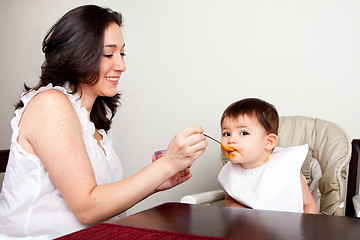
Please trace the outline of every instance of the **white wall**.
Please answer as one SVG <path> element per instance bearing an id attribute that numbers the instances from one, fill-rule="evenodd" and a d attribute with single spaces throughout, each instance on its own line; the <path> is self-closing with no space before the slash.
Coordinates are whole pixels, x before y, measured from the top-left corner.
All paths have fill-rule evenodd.
<path id="1" fill-rule="evenodd" d="M 37 82 L 43 57 L 41 50 L 41 42 L 48 29 L 67 11 L 78 5 L 93 3 L 112 8 L 123 13 L 128 71 L 123 76 L 119 89 L 123 94 L 122 103 L 113 125 L 113 137 L 114 147 L 123 162 L 126 176 L 131 175 L 149 163 L 154 151 L 165 148 L 173 135 L 190 124 L 200 124 L 209 135 L 220 138 L 219 120 L 224 108 L 234 101 L 247 97 L 258 97 L 273 103 L 281 115 L 304 115 L 326 119 L 341 125 L 352 138 L 360 138 L 360 97 L 358 93 L 360 88 L 360 2 L 355 0 L 321 0 L 275 1 L 259 0 L 250 1 L 240 0 L 177 0 L 112 0 L 84 1 L 8 0 L 1 2 L 0 15 L 1 39 L 0 43 L 2 87 L 0 88 L 1 126 L 0 149 L 8 148 L 11 134 L 9 122 L 13 113 L 13 104 L 17 101 L 24 82 L 33 85 Z M 186 194 L 219 188 L 217 177 L 219 169 L 218 156 L 219 146 L 210 141 L 207 151 L 192 167 L 193 178 L 186 183 L 174 189 L 154 195 L 131 209 L 130 213 L 167 201 L 177 201 Z"/>

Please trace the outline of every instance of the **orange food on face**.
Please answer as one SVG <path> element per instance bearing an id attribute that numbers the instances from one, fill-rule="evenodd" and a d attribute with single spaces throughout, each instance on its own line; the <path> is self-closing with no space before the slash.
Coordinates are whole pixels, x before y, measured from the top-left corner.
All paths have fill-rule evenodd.
<path id="1" fill-rule="evenodd" d="M 226 151 L 232 152 L 235 151 L 239 152 L 239 150 L 234 147 L 230 146 L 227 146 L 222 143 L 221 144 L 222 148 Z"/>

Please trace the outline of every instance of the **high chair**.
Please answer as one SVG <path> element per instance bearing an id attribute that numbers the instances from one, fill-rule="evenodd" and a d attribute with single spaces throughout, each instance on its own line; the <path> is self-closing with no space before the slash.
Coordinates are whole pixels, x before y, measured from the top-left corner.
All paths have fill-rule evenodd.
<path id="1" fill-rule="evenodd" d="M 355 194 L 351 193 L 347 200 L 347 186 L 349 162 L 351 158 L 352 146 L 351 140 L 346 132 L 340 127 L 332 122 L 316 118 L 312 118 L 303 116 L 286 116 L 280 117 L 279 128 L 279 140 L 277 146 L 282 147 L 287 147 L 306 144 L 309 144 L 309 152 L 302 167 L 302 174 L 306 177 L 308 185 L 317 204 L 321 213 L 328 215 L 345 215 L 345 205 L 351 203 L 351 199 Z M 181 202 L 185 203 L 200 204 L 214 204 L 219 205 L 224 199 L 226 193 L 222 190 L 217 190 L 208 192 L 189 195 L 182 197 Z M 220 153 L 220 163 L 222 167 L 227 160 Z M 352 186 L 350 190 L 356 189 Z M 352 203 L 349 207 L 353 208 Z M 352 215 L 351 210 L 348 214 Z"/>
<path id="2" fill-rule="evenodd" d="M 9 154 L 9 150 L 8 149 L 6 150 L 0 150 L 0 191 L 2 187 L 2 181 L 3 183 L 4 176 L 6 169 L 6 168 L 8 161 Z"/>

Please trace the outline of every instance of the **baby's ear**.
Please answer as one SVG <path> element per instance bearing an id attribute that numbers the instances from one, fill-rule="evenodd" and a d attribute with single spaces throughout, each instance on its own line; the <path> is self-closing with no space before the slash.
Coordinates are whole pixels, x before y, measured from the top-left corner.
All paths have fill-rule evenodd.
<path id="1" fill-rule="evenodd" d="M 275 134 L 271 134 L 267 135 L 266 149 L 267 150 L 271 150 L 275 148 L 277 144 L 278 140 L 278 136 Z"/>

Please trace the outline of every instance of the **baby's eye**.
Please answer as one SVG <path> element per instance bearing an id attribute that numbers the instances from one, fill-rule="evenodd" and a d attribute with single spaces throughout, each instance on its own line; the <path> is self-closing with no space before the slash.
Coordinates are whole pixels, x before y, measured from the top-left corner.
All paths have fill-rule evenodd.
<path id="1" fill-rule="evenodd" d="M 224 132 L 223 135 L 225 137 L 229 137 L 230 135 L 230 133 L 226 132 Z"/>
<path id="2" fill-rule="evenodd" d="M 113 57 L 113 54 L 104 54 L 103 56 L 107 58 L 109 58 Z"/>
<path id="3" fill-rule="evenodd" d="M 127 55 L 124 53 L 120 53 L 121 56 L 124 57 Z"/>
<path id="4" fill-rule="evenodd" d="M 239 134 L 242 135 L 249 135 L 249 133 L 245 131 L 243 131 Z"/>

